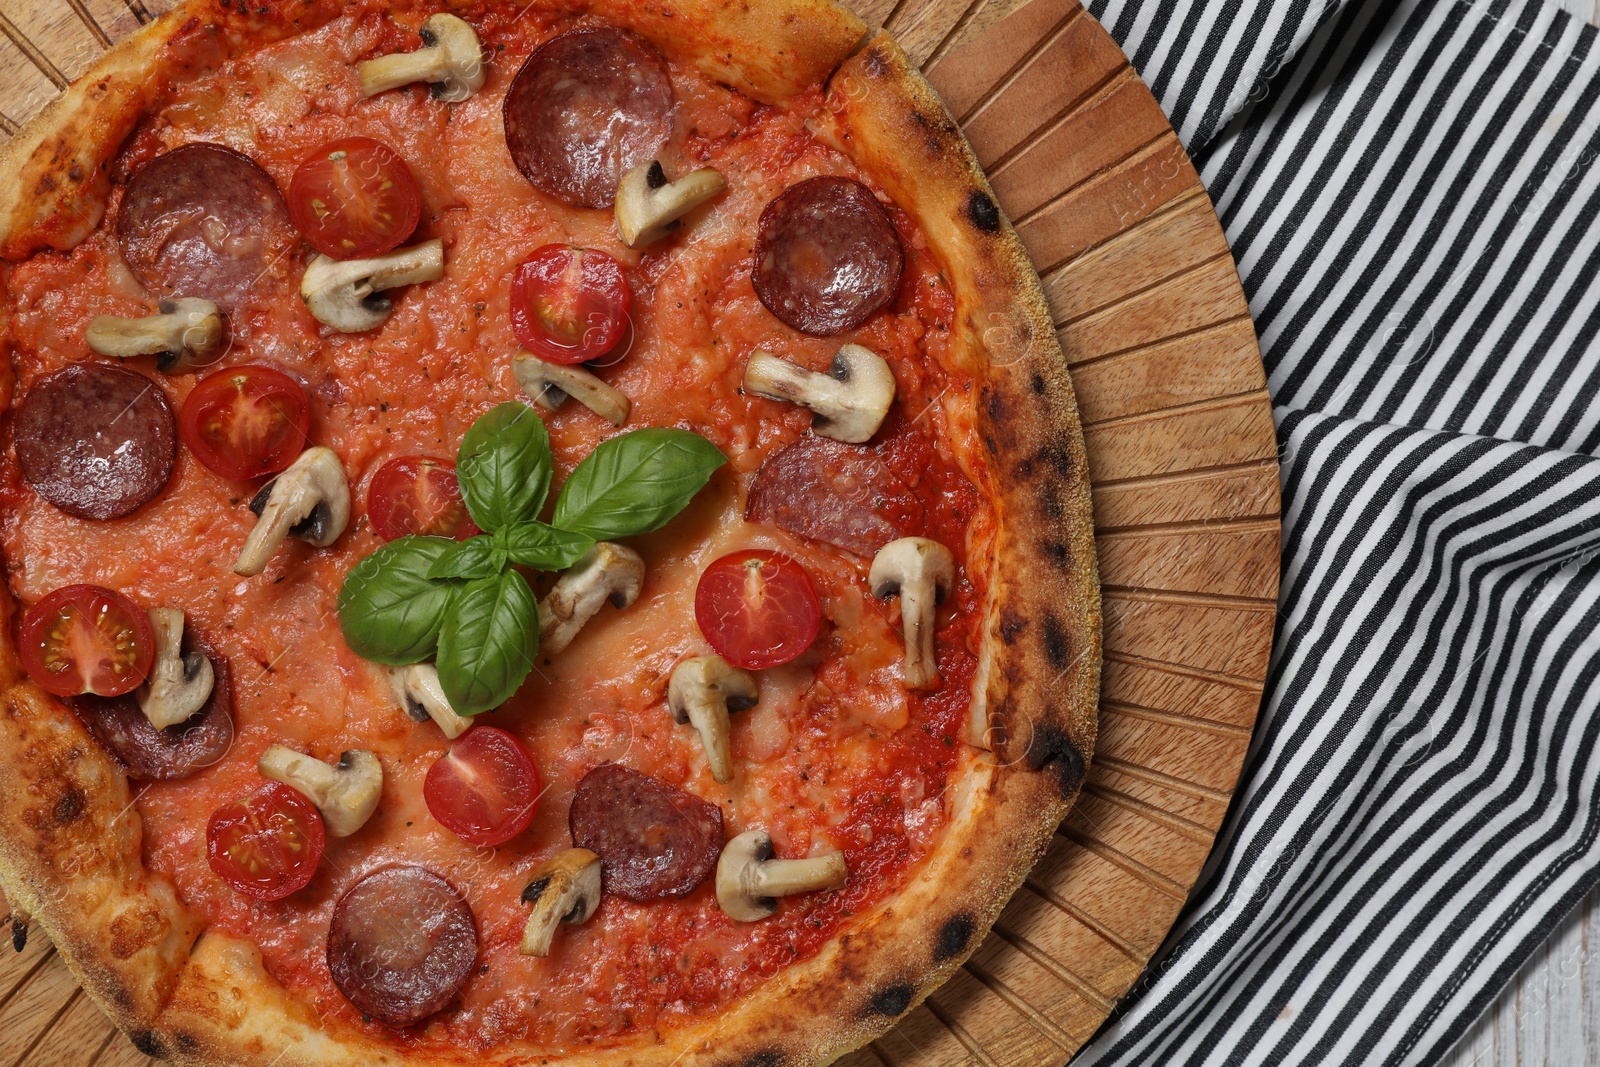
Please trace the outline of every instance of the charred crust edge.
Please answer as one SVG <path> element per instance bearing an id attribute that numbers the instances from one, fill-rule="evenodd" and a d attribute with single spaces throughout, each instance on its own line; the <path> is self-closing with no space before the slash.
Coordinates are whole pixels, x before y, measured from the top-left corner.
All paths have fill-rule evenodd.
<path id="1" fill-rule="evenodd" d="M 873 994 L 868 1003 L 868 1013 L 897 1019 L 908 1010 L 915 995 L 915 987 L 909 981 L 899 981 L 882 988 Z"/>
<path id="2" fill-rule="evenodd" d="M 781 1067 L 786 1058 L 784 1052 L 778 1048 L 768 1048 L 753 1053 L 740 1062 L 738 1067 Z"/>
<path id="3" fill-rule="evenodd" d="M 1062 798 L 1072 798 L 1081 785 L 1086 771 L 1084 758 L 1068 735 L 1056 725 L 1042 724 L 1034 729 L 1026 756 L 1027 767 L 1036 772 L 1052 770 L 1058 779 Z"/>
<path id="4" fill-rule="evenodd" d="M 154 1030 L 143 1030 L 129 1033 L 129 1039 L 136 1049 L 147 1056 L 154 1058 L 162 1058 L 166 1052 L 164 1044 Z"/>
<path id="5" fill-rule="evenodd" d="M 967 217 L 974 227 L 985 234 L 998 234 L 1001 228 L 1001 217 L 998 207 L 990 196 L 982 189 L 975 189 L 969 194 L 966 205 Z"/>
<path id="6" fill-rule="evenodd" d="M 965 952 L 973 937 L 975 930 L 975 924 L 972 914 L 965 912 L 961 912 L 947 919 L 940 927 L 935 939 L 933 958 L 936 963 L 944 963 L 959 956 Z"/>

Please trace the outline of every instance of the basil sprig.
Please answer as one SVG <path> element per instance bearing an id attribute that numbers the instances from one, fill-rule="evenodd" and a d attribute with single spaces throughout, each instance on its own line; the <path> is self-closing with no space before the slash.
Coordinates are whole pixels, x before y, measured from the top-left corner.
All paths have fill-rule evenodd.
<path id="1" fill-rule="evenodd" d="M 647 428 L 614 437 L 600 444 L 574 470 L 559 494 L 553 516 L 554 525 L 602 541 L 656 530 L 681 511 L 726 459 L 706 438 L 677 428 Z"/>
<path id="2" fill-rule="evenodd" d="M 408 536 L 395 540 L 361 561 L 348 573 L 338 598 L 338 612 L 346 642 L 355 653 L 376 662 L 394 665 L 413 663 L 435 655 L 444 616 L 453 598 L 454 584 L 431 577 L 432 566 L 456 547 L 457 541 L 438 537 Z"/>
<path id="3" fill-rule="evenodd" d="M 539 521 L 552 481 L 551 447 L 543 422 L 528 406 L 513 402 L 497 406 L 478 419 L 463 438 L 456 465 L 462 496 L 474 521 L 485 533 L 461 542 L 437 537 L 407 536 L 390 543 L 356 565 L 347 576 L 338 601 L 340 624 L 350 648 L 367 659 L 396 666 L 436 657 L 442 689 L 457 714 L 470 716 L 496 707 L 515 693 L 533 667 L 539 632 L 537 603 L 527 581 L 512 565 L 551 571 L 571 567 L 598 542 L 656 530 L 681 511 L 726 459 L 717 448 L 699 434 L 674 428 L 648 428 L 621 434 L 602 443 L 578 465 L 557 495 L 550 524 Z"/>

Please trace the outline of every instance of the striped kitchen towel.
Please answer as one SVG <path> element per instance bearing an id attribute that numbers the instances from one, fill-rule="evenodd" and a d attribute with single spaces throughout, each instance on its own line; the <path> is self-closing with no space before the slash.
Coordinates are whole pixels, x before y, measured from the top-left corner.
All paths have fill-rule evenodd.
<path id="1" fill-rule="evenodd" d="M 1596 30 L 1537 0 L 1096 0 L 1089 8 L 1119 40 L 1173 119 L 1216 203 L 1253 309 L 1276 407 L 1282 453 L 1285 551 L 1279 625 L 1267 697 L 1249 761 L 1218 848 L 1162 954 L 1078 1062 L 1119 1067 L 1190 1064 L 1430 1064 L 1442 1058 L 1564 916 L 1600 879 L 1600 165 L 1600 68 Z"/>

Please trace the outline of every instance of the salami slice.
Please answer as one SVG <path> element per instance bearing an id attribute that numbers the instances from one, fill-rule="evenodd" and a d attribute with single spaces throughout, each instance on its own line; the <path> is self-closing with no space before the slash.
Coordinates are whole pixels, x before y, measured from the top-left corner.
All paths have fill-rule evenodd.
<path id="1" fill-rule="evenodd" d="M 616 764 L 603 764 L 586 774 L 577 787 L 569 810 L 569 828 L 575 845 L 594 851 L 601 858 L 603 889 L 635 902 L 687 896 L 714 870 L 724 842 L 723 820 L 720 808 L 657 779 Z"/>
<path id="2" fill-rule="evenodd" d="M 874 451 L 807 434 L 768 459 L 758 473 L 747 499 L 746 520 L 768 523 L 809 539 L 825 542 L 869 559 L 892 540 L 922 532 L 924 509 L 904 480 Z"/>
<path id="3" fill-rule="evenodd" d="M 445 1007 L 459 993 L 475 966 L 479 950 L 478 931 L 471 910 L 457 889 L 438 875 L 422 867 L 406 865 L 382 868 L 358 880 L 336 904 L 329 931 L 327 955 L 334 984 L 363 1013 L 396 1027 L 410 1026 Z"/>
<path id="4" fill-rule="evenodd" d="M 803 333 L 826 336 L 841 333 L 861 325 L 896 295 L 904 267 L 904 250 L 889 217 L 870 190 L 852 179 L 828 176 L 810 179 L 789 188 L 762 211 L 752 278 L 758 298 L 777 318 Z"/>
<path id="5" fill-rule="evenodd" d="M 123 764 L 131 778 L 139 780 L 169 780 L 187 777 L 219 762 L 231 747 L 234 736 L 232 716 L 231 671 L 228 661 L 206 642 L 185 634 L 184 653 L 199 651 L 211 660 L 214 674 L 212 694 L 200 710 L 184 723 L 158 730 L 143 713 L 133 692 L 114 698 L 83 696 L 73 699 L 74 710 L 97 739 Z"/>
<path id="6" fill-rule="evenodd" d="M 147 288 L 162 294 L 210 299 L 225 310 L 235 309 L 253 288 L 268 287 L 288 276 L 299 240 L 280 192 L 271 177 L 245 155 L 218 144 L 196 143 L 179 147 L 144 164 L 128 181 L 114 229 L 125 260 Z"/>
<path id="7" fill-rule="evenodd" d="M 653 159 L 672 133 L 674 100 L 667 65 L 651 45 L 632 33 L 613 27 L 568 32 L 544 44 L 522 65 L 504 99 L 503 114 L 507 144 L 516 166 L 535 187 L 569 204 L 580 207 L 607 208 L 612 207 L 622 174 Z"/>
<path id="8" fill-rule="evenodd" d="M 159 493 L 171 476 L 175 457 L 176 433 L 174 414 L 163 389 L 148 378 L 129 369 L 94 363 L 71 364 L 37 380 L 22 399 L 14 423 L 15 445 L 21 472 L 40 497 L 59 509 L 86 519 L 107 520 L 131 514 Z"/>

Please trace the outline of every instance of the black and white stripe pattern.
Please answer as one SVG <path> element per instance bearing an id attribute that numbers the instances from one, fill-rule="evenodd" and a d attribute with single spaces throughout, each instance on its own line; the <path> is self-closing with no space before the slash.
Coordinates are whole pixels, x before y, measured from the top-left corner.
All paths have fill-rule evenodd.
<path id="1" fill-rule="evenodd" d="M 1091 7 L 1135 59 L 1188 143 L 1224 220 L 1256 319 L 1278 412 L 1283 455 L 1285 552 L 1280 624 L 1264 715 L 1228 827 L 1166 951 L 1081 1061 L 1109 1065 L 1260 1063 L 1428 1064 L 1442 1057 L 1561 918 L 1600 878 L 1600 447 L 1600 63 L 1595 30 L 1536 0 L 1235 4 L 1115 0 Z"/>

